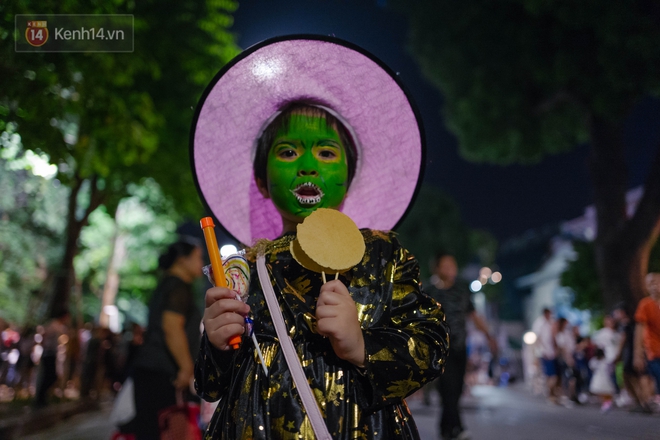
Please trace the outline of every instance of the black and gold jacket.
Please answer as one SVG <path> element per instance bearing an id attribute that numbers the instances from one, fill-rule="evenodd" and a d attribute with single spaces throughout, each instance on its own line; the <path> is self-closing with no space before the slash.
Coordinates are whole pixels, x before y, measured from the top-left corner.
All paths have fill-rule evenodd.
<path id="1" fill-rule="evenodd" d="M 355 301 L 366 347 L 366 369 L 362 370 L 336 356 L 328 340 L 316 332 L 315 308 L 322 281 L 321 274 L 306 270 L 293 259 L 288 247 L 296 235 L 288 234 L 265 245 L 266 265 L 285 321 L 302 365 L 331 435 L 336 439 L 418 439 L 419 435 L 404 398 L 441 374 L 447 354 L 449 331 L 440 305 L 421 291 L 418 262 L 400 244 L 393 233 L 362 230 L 366 245 L 366 252 L 360 264 L 340 276 Z M 264 374 L 251 342 L 245 335 L 239 350 L 221 351 L 211 346 L 205 334 L 195 368 L 195 386 L 199 396 L 208 401 L 220 400 L 204 439 L 315 439 L 314 434 L 284 359 L 257 275 L 255 259 L 250 258 L 251 282 L 248 300 L 255 323 L 254 329 L 269 370 L 268 377 Z"/>

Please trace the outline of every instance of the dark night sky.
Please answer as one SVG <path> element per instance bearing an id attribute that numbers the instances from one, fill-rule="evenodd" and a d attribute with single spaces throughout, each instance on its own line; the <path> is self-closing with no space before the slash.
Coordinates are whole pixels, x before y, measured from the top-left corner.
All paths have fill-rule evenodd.
<path id="1" fill-rule="evenodd" d="M 384 0 L 244 0 L 236 11 L 233 30 L 237 36 L 240 47 L 245 48 L 273 36 L 305 33 L 331 35 L 350 41 L 370 51 L 399 73 L 420 111 L 426 131 L 427 155 L 424 182 L 441 188 L 451 195 L 459 205 L 464 219 L 471 227 L 487 229 L 501 239 L 519 234 L 528 229 L 579 216 L 592 200 L 587 164 L 588 146 L 579 146 L 569 153 L 548 157 L 539 164 L 530 166 L 500 166 L 470 163 L 460 157 L 454 136 L 448 132 L 441 117 L 442 99 L 440 93 L 425 80 L 405 47 L 407 24 L 405 18 L 383 6 Z M 627 126 L 628 160 L 631 187 L 643 183 L 649 163 L 660 140 L 660 102 L 648 99 L 637 108 Z"/>

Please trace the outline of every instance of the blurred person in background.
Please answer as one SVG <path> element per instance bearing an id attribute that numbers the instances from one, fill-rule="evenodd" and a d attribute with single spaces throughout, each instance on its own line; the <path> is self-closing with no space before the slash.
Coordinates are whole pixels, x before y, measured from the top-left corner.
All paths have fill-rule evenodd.
<path id="1" fill-rule="evenodd" d="M 21 337 L 18 345 L 19 353 L 19 358 L 17 363 L 18 379 L 16 386 L 16 394 L 19 399 L 27 399 L 30 395 L 30 387 L 32 384 L 32 377 L 35 364 L 32 358 L 32 353 L 36 344 L 35 339 L 35 335 L 36 333 L 34 327 L 26 326 L 21 333 Z"/>
<path id="2" fill-rule="evenodd" d="M 588 365 L 588 363 L 593 354 L 589 350 L 591 343 L 589 336 L 583 337 L 580 332 L 579 326 L 573 326 L 573 334 L 575 342 L 575 349 L 573 354 L 574 364 L 573 370 L 575 381 L 575 388 L 574 395 L 570 396 L 573 401 L 582 404 L 587 402 L 588 398 L 587 392 L 591 374 Z"/>
<path id="3" fill-rule="evenodd" d="M 83 361 L 81 370 L 80 385 L 80 396 L 85 398 L 89 397 L 93 398 L 97 398 L 99 389 L 98 382 L 98 374 L 100 362 L 102 339 L 102 329 L 89 323 L 85 324 L 85 331 L 81 333 L 81 341 L 83 344 Z"/>
<path id="4" fill-rule="evenodd" d="M 616 389 L 612 380 L 611 373 L 611 364 L 606 358 L 604 350 L 600 348 L 598 348 L 594 357 L 588 362 L 593 373 L 589 388 L 590 392 L 595 395 L 600 397 L 602 403 L 601 408 L 602 413 L 610 410 L 612 406 L 612 399 Z"/>
<path id="5" fill-rule="evenodd" d="M 616 328 L 616 321 L 611 314 L 606 314 L 603 319 L 603 327 L 595 332 L 592 337 L 593 343 L 604 351 L 607 361 L 611 363 L 616 359 L 619 349 L 622 337 Z"/>
<path id="6" fill-rule="evenodd" d="M 649 295 L 648 297 L 644 298 L 639 302 L 634 318 L 636 322 L 635 333 L 635 342 L 633 358 L 633 363 L 636 370 L 640 373 L 647 371 L 651 375 L 655 382 L 655 394 L 660 394 L 660 273 L 652 273 L 647 274 L 645 281 L 645 286 Z M 656 405 L 660 402 L 656 395 Z"/>
<path id="7" fill-rule="evenodd" d="M 137 323 L 133 322 L 130 326 L 130 330 L 126 329 L 122 334 L 122 338 L 121 343 L 122 347 L 121 361 L 119 365 L 120 370 L 119 377 L 120 383 L 123 383 L 130 374 L 135 359 L 143 342 L 144 329 Z"/>
<path id="8" fill-rule="evenodd" d="M 69 337 L 66 349 L 68 362 L 66 375 L 67 388 L 74 388 L 79 389 L 79 379 L 80 373 L 79 368 L 81 357 L 81 349 L 78 326 L 74 326 L 68 331 Z"/>
<path id="9" fill-rule="evenodd" d="M 616 327 L 616 321 L 611 314 L 604 315 L 603 328 L 595 332 L 592 338 L 593 343 L 604 351 L 605 359 L 610 365 L 610 370 L 611 380 L 615 388 L 615 394 L 619 393 L 615 369 L 615 362 L 619 354 L 622 337 Z"/>
<path id="10" fill-rule="evenodd" d="M 541 315 L 533 323 L 532 330 L 537 336 L 535 344 L 539 360 L 546 379 L 547 394 L 550 402 L 555 404 L 559 403 L 559 397 L 561 394 L 561 390 L 557 357 L 557 352 L 554 323 L 552 319 L 552 311 L 548 308 L 544 308 Z"/>
<path id="11" fill-rule="evenodd" d="M 120 374 L 120 370 L 118 367 L 119 352 L 117 340 L 118 339 L 117 335 L 108 328 L 103 328 L 102 335 L 100 361 L 102 365 L 102 375 L 99 379 L 100 383 L 100 390 L 103 392 L 110 391 L 114 396 L 120 387 L 118 382 Z"/>
<path id="12" fill-rule="evenodd" d="M 3 362 L 0 366 L 0 383 L 6 384 L 9 387 L 13 387 L 17 379 L 17 363 L 19 351 L 18 350 L 18 345 L 20 341 L 20 334 L 11 323 L 2 333 L 2 350 L 0 354 L 0 358 Z"/>
<path id="13" fill-rule="evenodd" d="M 43 352 L 41 356 L 36 388 L 35 407 L 42 407 L 47 404 L 48 392 L 52 386 L 56 383 L 58 378 L 57 371 L 57 359 L 60 337 L 67 334 L 70 323 L 70 314 L 66 310 L 60 313 L 46 325 L 43 337 Z"/>
<path id="14" fill-rule="evenodd" d="M 557 358 L 559 387 L 563 390 L 559 401 L 566 406 L 571 406 L 569 399 L 570 397 L 577 401 L 575 394 L 575 382 L 573 370 L 574 366 L 575 339 L 571 327 L 566 318 L 562 317 L 557 320 L 555 336 L 555 344 L 557 348 Z"/>
<path id="15" fill-rule="evenodd" d="M 10 327 L 10 324 L 2 318 L 0 316 L 0 384 L 2 383 L 4 372 L 7 367 L 7 354 L 5 351 L 5 346 L 4 339 L 6 332 Z"/>
<path id="16" fill-rule="evenodd" d="M 476 328 L 485 334 L 493 356 L 497 355 L 497 344 L 491 336 L 487 325 L 481 316 L 477 314 L 470 298 L 470 291 L 464 283 L 457 282 L 458 268 L 454 255 L 446 253 L 441 253 L 436 256 L 434 267 L 434 276 L 429 284 L 424 288 L 424 292 L 441 304 L 445 312 L 446 320 L 450 327 L 450 333 L 449 352 L 444 371 L 437 381 L 438 388 L 442 401 L 442 413 L 440 421 L 440 430 L 443 439 L 468 439 L 469 435 L 462 424 L 460 413 L 459 402 L 463 389 L 467 363 L 467 353 L 466 340 L 467 336 L 466 319 L 471 318 Z"/>
<path id="17" fill-rule="evenodd" d="M 200 343 L 200 328 L 202 313 L 195 302 L 192 286 L 193 281 L 202 275 L 203 263 L 201 246 L 197 243 L 181 240 L 169 246 L 168 250 L 159 259 L 159 268 L 165 272 L 149 302 L 149 317 L 144 342 L 137 355 L 133 367 L 136 414 L 135 419 L 131 422 L 138 440 L 156 440 L 160 438 L 158 419 L 158 411 L 177 404 L 177 391 L 187 395 L 194 372 L 194 363 Z"/>
<path id="18" fill-rule="evenodd" d="M 613 317 L 618 323 L 622 330 L 621 334 L 622 338 L 618 355 L 615 361 L 621 361 L 623 364 L 623 374 L 624 386 L 636 405 L 632 410 L 636 412 L 643 412 L 648 413 L 652 412 L 651 408 L 648 402 L 649 397 L 645 380 L 647 376 L 635 370 L 634 365 L 634 354 L 635 322 L 630 317 L 627 307 L 623 304 L 619 304 L 613 312 Z"/>

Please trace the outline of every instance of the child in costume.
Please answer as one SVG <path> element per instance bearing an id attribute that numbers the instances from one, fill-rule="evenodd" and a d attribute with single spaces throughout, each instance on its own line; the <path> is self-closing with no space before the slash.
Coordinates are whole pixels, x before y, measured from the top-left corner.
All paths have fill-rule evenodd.
<path id="1" fill-rule="evenodd" d="M 591 393 L 600 397 L 602 402 L 601 409 L 602 412 L 606 412 L 610 410 L 612 405 L 612 397 L 616 392 L 615 386 L 612 380 L 611 365 L 606 358 L 603 349 L 599 348 L 596 351 L 595 355 L 589 362 L 589 368 L 592 370 L 593 374 L 589 387 Z"/>
<path id="2" fill-rule="evenodd" d="M 418 264 L 392 233 L 374 229 L 391 229 L 403 215 L 414 193 L 421 163 L 421 138 L 413 110 L 395 79 L 367 54 L 332 38 L 290 37 L 269 41 L 250 49 L 219 73 L 198 110 L 193 145 L 194 170 L 201 194 L 223 226 L 245 244 L 260 239 L 248 252 L 252 279 L 246 304 L 236 299 L 234 292 L 219 287 L 207 290 L 202 347 L 195 368 L 195 389 L 206 401 L 220 401 L 205 438 L 220 439 L 322 439 L 285 358 L 264 293 L 264 275 L 273 289 L 288 333 L 331 439 L 418 439 L 419 435 L 404 398 L 441 373 L 448 348 L 448 331 L 440 305 L 421 292 Z M 329 283 L 294 259 L 290 249 L 298 224 L 318 208 L 340 209 L 360 226 L 366 249 L 361 262 Z M 238 350 L 228 346 L 232 336 L 243 333 L 245 316 L 250 314 L 268 372 L 264 372 L 246 333 Z M 245 179 L 246 163 L 250 164 L 255 176 Z"/>

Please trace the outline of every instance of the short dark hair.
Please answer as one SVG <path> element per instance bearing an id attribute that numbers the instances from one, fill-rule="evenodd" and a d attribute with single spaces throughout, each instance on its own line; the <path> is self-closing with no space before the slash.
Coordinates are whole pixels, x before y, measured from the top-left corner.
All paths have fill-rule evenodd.
<path id="1" fill-rule="evenodd" d="M 166 252 L 161 255 L 158 260 L 158 268 L 164 270 L 168 270 L 176 261 L 180 257 L 188 256 L 197 248 L 201 248 L 199 241 L 191 237 L 180 237 L 178 241 L 172 244 L 167 248 Z"/>
<path id="2" fill-rule="evenodd" d="M 455 259 L 455 255 L 454 254 L 450 252 L 445 250 L 441 250 L 436 252 L 433 259 L 434 267 L 437 267 L 441 260 L 446 257 L 451 257 Z"/>
<path id="3" fill-rule="evenodd" d="M 632 316 L 631 312 L 631 308 L 628 303 L 622 301 L 618 303 L 613 307 L 612 312 L 619 310 L 623 311 L 626 315 L 628 317 Z"/>
<path id="4" fill-rule="evenodd" d="M 257 141 L 257 145 L 253 168 L 255 179 L 259 179 L 265 183 L 267 180 L 267 165 L 268 157 L 272 144 L 281 128 L 289 126 L 291 115 L 295 113 L 299 113 L 308 116 L 323 118 L 326 122 L 326 126 L 336 129 L 340 139 L 344 147 L 348 167 L 347 190 L 350 185 L 355 175 L 357 163 L 357 152 L 354 140 L 349 131 L 340 120 L 316 103 L 309 101 L 295 101 L 286 104 L 280 108 L 280 112 L 265 129 Z"/>

